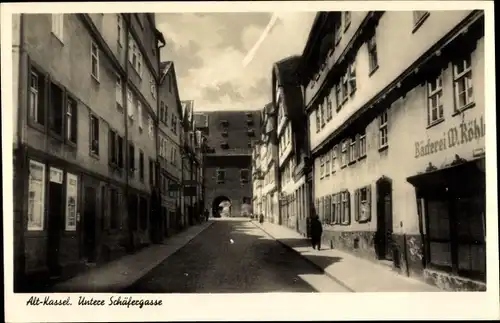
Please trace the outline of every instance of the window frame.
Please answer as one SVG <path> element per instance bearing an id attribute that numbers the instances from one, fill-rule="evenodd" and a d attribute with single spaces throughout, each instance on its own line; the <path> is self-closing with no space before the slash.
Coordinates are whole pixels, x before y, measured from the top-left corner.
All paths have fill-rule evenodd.
<path id="1" fill-rule="evenodd" d="M 474 97 L 474 89 L 472 67 L 472 56 L 473 55 L 469 54 L 465 57 L 460 59 L 452 63 L 453 77 L 453 83 L 454 107 L 454 113 L 457 114 L 471 107 L 475 104 Z M 468 86 L 463 93 L 465 94 L 465 98 L 469 98 L 469 102 L 467 102 L 463 105 L 459 107 L 459 101 L 458 84 L 463 81 L 465 82 L 464 87 L 468 85 Z M 464 69 L 464 70 L 459 73 L 457 70 L 459 61 Z M 469 97 L 468 92 L 470 89 L 472 93 Z M 468 63 L 468 67 L 464 63 Z"/>
<path id="2" fill-rule="evenodd" d="M 63 45 L 64 43 L 64 14 L 51 14 L 52 21 L 51 30 L 52 35 L 58 39 Z"/>
<path id="3" fill-rule="evenodd" d="M 90 49 L 91 55 L 91 75 L 98 83 L 100 79 L 100 78 L 99 53 L 99 48 L 97 44 L 97 43 L 92 40 L 91 43 L 91 51 Z M 96 69 L 94 72 L 94 59 L 95 61 L 95 65 Z M 95 48 L 95 52 L 94 54 L 94 50 Z"/>
<path id="4" fill-rule="evenodd" d="M 99 150 L 100 148 L 99 141 L 100 121 L 98 116 L 92 113 L 91 113 L 89 117 L 90 121 L 90 132 L 90 139 L 89 152 L 91 156 L 98 157 L 99 155 Z M 96 145 L 94 145 L 94 141 L 98 141 Z M 96 124 L 97 126 L 97 132 L 95 132 L 96 130 Z M 97 134 L 97 138 L 93 137 Z M 93 122 L 96 121 L 96 123 Z"/>
<path id="5" fill-rule="evenodd" d="M 65 104 L 65 117 L 64 121 L 65 137 L 65 142 L 70 145 L 76 147 L 78 142 L 78 102 L 75 97 L 66 92 L 66 96 L 64 106 Z"/>
<path id="6" fill-rule="evenodd" d="M 77 230 L 77 225 L 78 203 L 79 192 L 78 188 L 79 180 L 78 175 L 66 172 L 66 182 L 65 189 L 66 187 L 65 206 L 65 231 L 69 232 L 73 232 Z M 74 199 L 74 224 L 70 225 L 69 221 L 70 207 L 69 201 L 72 196 Z M 74 196 L 70 194 L 71 190 L 70 189 L 70 183 L 72 179 L 77 183 L 74 187 Z"/>
<path id="7" fill-rule="evenodd" d="M 368 39 L 367 44 L 367 45 L 369 60 L 369 76 L 371 76 L 379 67 L 379 63 L 377 46 L 376 37 L 376 33 L 375 33 Z"/>
<path id="8" fill-rule="evenodd" d="M 46 164 L 34 159 L 30 158 L 28 162 L 28 194 L 27 198 L 28 202 L 27 214 L 27 218 L 25 230 L 29 232 L 43 232 L 45 229 L 46 213 L 45 215 L 46 201 L 46 189 L 48 177 L 47 174 L 47 170 L 48 168 Z M 35 204 L 38 203 L 38 208 L 40 212 L 40 225 L 33 225 L 32 221 L 30 222 L 29 212 L 30 208 L 29 204 L 31 199 L 30 196 L 31 181 L 30 177 L 32 164 L 42 168 L 41 172 L 42 176 L 41 183 L 36 183 L 39 184 L 41 189 L 40 194 L 41 195 L 38 201 L 33 200 L 33 212 L 35 209 Z M 34 219 L 34 213 L 33 216 Z"/>
<path id="9" fill-rule="evenodd" d="M 440 122 L 444 120 L 444 109 L 442 101 L 443 95 L 443 87 L 442 72 L 440 71 L 439 75 L 432 81 L 428 81 L 426 86 L 427 92 L 427 121 L 429 127 Z M 438 105 L 434 107 L 432 104 L 434 97 Z M 433 115 L 434 110 L 436 113 L 436 117 L 434 120 Z M 435 87 L 433 90 L 433 85 Z"/>
<path id="10" fill-rule="evenodd" d="M 381 114 L 378 119 L 379 127 L 379 132 L 378 130 L 379 138 L 379 149 L 383 149 L 388 147 L 388 111 L 386 108 Z M 385 137 L 385 141 L 384 143 L 384 139 Z"/>
<path id="11" fill-rule="evenodd" d="M 248 183 L 250 180 L 250 170 L 245 168 L 240 170 L 240 183 Z M 246 178 L 242 175 L 246 172 Z"/>
<path id="12" fill-rule="evenodd" d="M 223 184 L 225 181 L 226 170 L 223 168 L 217 168 L 216 171 L 216 183 L 219 184 Z M 220 179 L 221 176 L 219 175 L 222 175 L 222 179 Z"/>

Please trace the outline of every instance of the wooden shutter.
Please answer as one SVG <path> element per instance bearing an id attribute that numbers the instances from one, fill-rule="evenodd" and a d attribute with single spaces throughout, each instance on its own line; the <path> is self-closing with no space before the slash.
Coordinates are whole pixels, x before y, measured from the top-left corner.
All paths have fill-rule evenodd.
<path id="1" fill-rule="evenodd" d="M 349 225 L 351 222 L 351 198 L 350 193 L 347 189 L 345 192 L 347 196 L 347 206 L 346 223 L 344 224 Z"/>
<path id="2" fill-rule="evenodd" d="M 371 201 L 371 185 L 368 185 L 366 188 L 367 199 L 366 216 L 366 221 L 370 221 L 371 219 L 371 208 L 372 210 Z"/>
<path id="3" fill-rule="evenodd" d="M 335 210 L 336 208 L 334 224 L 339 224 L 341 221 L 340 216 L 341 218 L 341 211 L 339 207 L 338 208 L 339 193 L 335 193 L 337 194 L 334 194 L 335 204 Z"/>
<path id="4" fill-rule="evenodd" d="M 358 159 L 359 159 L 360 155 L 360 134 L 357 134 L 356 137 L 355 152 L 356 150 L 355 154 L 355 158 Z"/>
<path id="5" fill-rule="evenodd" d="M 355 191 L 355 195 L 354 199 L 355 203 L 354 207 L 355 217 L 355 221 L 358 222 L 359 222 L 360 208 L 360 199 L 361 195 L 360 193 L 360 189 L 356 189 Z"/>

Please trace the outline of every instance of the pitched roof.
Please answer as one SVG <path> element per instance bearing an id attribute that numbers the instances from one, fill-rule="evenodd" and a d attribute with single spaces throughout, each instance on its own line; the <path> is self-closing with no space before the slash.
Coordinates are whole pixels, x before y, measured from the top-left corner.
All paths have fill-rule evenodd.
<path id="1" fill-rule="evenodd" d="M 165 77 L 170 69 L 173 66 L 173 62 L 171 61 L 163 61 L 165 62 L 160 62 L 160 84 L 162 84 L 164 80 Z"/>
<path id="2" fill-rule="evenodd" d="M 291 120 L 303 115 L 300 113 L 303 109 L 302 91 L 300 85 L 300 79 L 297 70 L 301 60 L 301 56 L 295 55 L 284 59 L 278 62 L 273 65 L 273 71 L 276 77 L 276 81 L 282 87 L 284 100 L 286 111 Z"/>

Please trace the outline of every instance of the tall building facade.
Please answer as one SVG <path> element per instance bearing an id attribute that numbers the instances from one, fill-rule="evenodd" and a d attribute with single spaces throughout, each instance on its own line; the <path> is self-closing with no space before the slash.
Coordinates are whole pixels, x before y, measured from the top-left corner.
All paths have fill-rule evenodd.
<path id="1" fill-rule="evenodd" d="M 181 123 L 183 113 L 176 76 L 174 62 L 168 61 L 160 63 L 159 97 L 160 102 L 158 116 L 158 151 L 159 173 L 159 185 L 161 192 L 161 221 L 160 225 L 163 236 L 169 236 L 180 229 L 182 210 L 181 198 L 182 190 L 182 160 L 181 149 L 184 132 L 184 129 Z"/>
<path id="2" fill-rule="evenodd" d="M 484 11 L 453 11 L 322 12 L 317 15 L 304 51 L 300 70 L 310 133 L 309 137 L 313 164 L 313 198 L 316 211 L 324 225 L 323 239 L 326 244 L 387 265 L 406 275 L 419 278 L 449 290 L 485 290 L 485 213 L 484 34 Z"/>
<path id="3" fill-rule="evenodd" d="M 280 223 L 279 210 L 279 179 L 278 148 L 277 125 L 277 114 L 275 105 L 271 102 L 264 107 L 263 123 L 261 138 L 261 142 L 260 161 L 263 180 L 262 187 L 262 195 L 261 199 L 262 208 L 265 221 L 278 224 Z"/>
<path id="4" fill-rule="evenodd" d="M 231 216 L 239 216 L 243 213 L 249 213 L 252 199 L 251 167 L 252 147 L 254 143 L 260 137 L 260 113 L 256 111 L 212 111 L 208 112 L 196 112 L 195 117 L 196 128 L 206 137 L 203 162 L 205 193 L 204 207 L 214 216 L 218 216 L 219 205 L 226 200 L 228 206 L 225 212 Z"/>
<path id="5" fill-rule="evenodd" d="M 19 71 L 16 87 L 17 106 L 15 117 L 14 173 L 15 263 L 16 290 L 47 277 L 63 277 L 70 276 L 91 264 L 106 262 L 153 241 L 155 217 L 153 197 L 157 184 L 156 175 L 157 146 L 156 133 L 158 103 L 159 47 L 166 45 L 163 36 L 156 28 L 154 14 L 94 14 L 23 14 L 16 17 L 20 53 L 13 64 Z"/>
<path id="6" fill-rule="evenodd" d="M 307 119 L 303 107 L 302 89 L 297 69 L 301 58 L 297 56 L 292 56 L 274 64 L 272 72 L 273 100 L 277 116 L 277 123 L 276 134 L 278 145 L 278 180 L 279 204 L 279 223 L 305 235 L 307 234 L 307 221 L 310 204 L 307 192 L 308 188 L 305 169 L 308 153 L 308 133 L 303 121 Z"/>

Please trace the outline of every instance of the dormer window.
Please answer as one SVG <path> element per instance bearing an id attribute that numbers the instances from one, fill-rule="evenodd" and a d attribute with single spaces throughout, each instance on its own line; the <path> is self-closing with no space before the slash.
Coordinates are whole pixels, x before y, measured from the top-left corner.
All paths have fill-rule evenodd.
<path id="1" fill-rule="evenodd" d="M 254 129 L 248 129 L 247 132 L 248 136 L 252 137 L 256 136 L 255 135 Z"/>
<path id="2" fill-rule="evenodd" d="M 221 120 L 220 122 L 222 126 L 227 127 L 229 124 L 230 123 L 226 120 Z"/>

